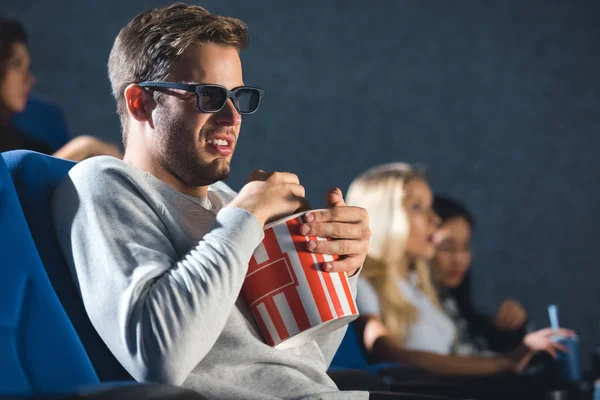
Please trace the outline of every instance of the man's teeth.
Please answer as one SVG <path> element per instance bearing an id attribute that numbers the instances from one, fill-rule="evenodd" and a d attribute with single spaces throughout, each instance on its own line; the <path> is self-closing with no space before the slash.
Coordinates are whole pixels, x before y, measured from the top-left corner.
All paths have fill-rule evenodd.
<path id="1" fill-rule="evenodd" d="M 207 143 L 222 146 L 229 146 L 229 141 L 221 139 L 216 139 L 212 138 L 214 139 L 209 139 L 208 138 Z"/>

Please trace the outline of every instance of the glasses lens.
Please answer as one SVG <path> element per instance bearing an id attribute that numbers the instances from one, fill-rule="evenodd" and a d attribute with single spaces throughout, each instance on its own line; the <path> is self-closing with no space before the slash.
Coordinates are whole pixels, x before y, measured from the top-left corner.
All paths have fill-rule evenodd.
<path id="1" fill-rule="evenodd" d="M 255 111 L 258 107 L 260 99 L 260 93 L 257 89 L 251 88 L 240 88 L 236 90 L 235 101 L 237 107 L 239 112 L 246 113 L 251 113 Z"/>
<path id="2" fill-rule="evenodd" d="M 225 103 L 227 99 L 227 94 L 224 88 L 216 86 L 202 86 L 198 93 L 198 105 L 202 111 L 211 112 L 217 111 L 221 109 Z"/>

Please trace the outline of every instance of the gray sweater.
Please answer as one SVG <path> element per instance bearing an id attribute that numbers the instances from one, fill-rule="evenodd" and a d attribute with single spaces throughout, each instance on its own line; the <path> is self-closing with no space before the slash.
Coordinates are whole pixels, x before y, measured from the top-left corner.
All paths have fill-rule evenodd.
<path id="1" fill-rule="evenodd" d="M 95 328 L 119 361 L 136 380 L 161 382 L 188 387 L 210 398 L 227 399 L 363 399 L 369 397 L 367 392 L 340 392 L 325 372 L 345 332 L 341 329 L 326 337 L 293 349 L 279 350 L 265 344 L 249 311 L 239 295 L 251 255 L 264 236 L 262 228 L 253 215 L 241 209 L 226 206 L 236 194 L 222 182 L 210 186 L 208 198 L 202 199 L 187 196 L 173 189 L 150 174 L 111 157 L 96 157 L 76 165 L 57 189 L 52 199 L 53 218 L 60 245 L 77 283 L 87 312 Z M 351 288 L 356 294 L 356 278 L 351 278 Z"/>

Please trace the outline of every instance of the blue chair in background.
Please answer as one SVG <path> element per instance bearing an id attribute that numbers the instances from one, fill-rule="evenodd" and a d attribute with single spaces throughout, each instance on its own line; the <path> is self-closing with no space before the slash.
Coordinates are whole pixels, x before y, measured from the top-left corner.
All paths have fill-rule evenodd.
<path id="1" fill-rule="evenodd" d="M 48 145 L 53 152 L 55 152 L 69 141 L 70 137 L 65 117 L 59 106 L 54 103 L 39 96 L 31 95 L 28 100 L 26 107 L 22 112 L 18 113 L 14 116 L 13 123 L 30 137 Z"/>
<path id="2" fill-rule="evenodd" d="M 347 369 L 354 369 L 367 370 L 369 366 L 365 355 L 363 352 L 362 347 L 353 322 L 348 327 L 345 335 L 330 365 L 329 369 L 330 371 Z"/>
<path id="3" fill-rule="evenodd" d="M 360 370 L 367 373 L 380 376 L 389 370 L 402 371 L 407 380 L 416 377 L 428 376 L 430 374 L 424 370 L 394 362 L 378 363 L 369 363 L 363 348 L 362 342 L 357 331 L 356 323 L 351 323 L 348 328 L 344 337 L 329 367 L 329 371 L 354 370 Z"/>

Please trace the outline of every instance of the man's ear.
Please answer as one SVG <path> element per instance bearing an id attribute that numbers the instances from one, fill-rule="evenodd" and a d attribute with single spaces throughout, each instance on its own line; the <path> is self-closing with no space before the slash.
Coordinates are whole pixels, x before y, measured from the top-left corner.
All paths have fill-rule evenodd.
<path id="1" fill-rule="evenodd" d="M 124 92 L 124 95 L 128 112 L 131 117 L 138 121 L 143 122 L 151 120 L 151 114 L 156 105 L 156 103 L 149 91 L 145 90 L 137 84 L 129 84 Z"/>

